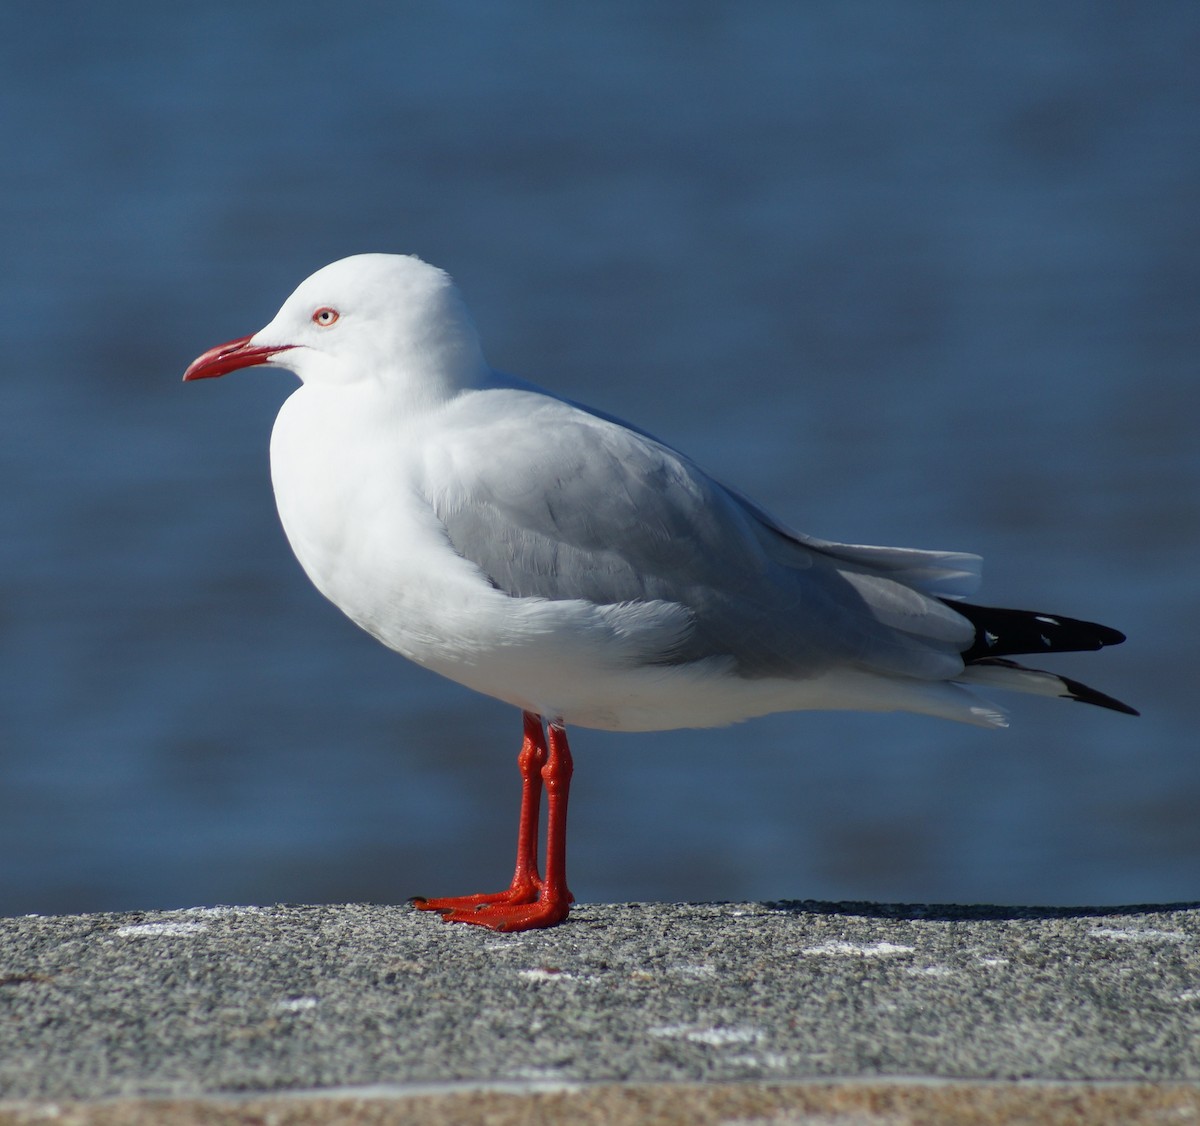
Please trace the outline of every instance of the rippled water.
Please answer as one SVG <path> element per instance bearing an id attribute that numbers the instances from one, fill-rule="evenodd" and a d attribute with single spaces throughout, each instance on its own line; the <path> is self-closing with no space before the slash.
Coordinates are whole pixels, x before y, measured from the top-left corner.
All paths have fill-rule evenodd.
<path id="1" fill-rule="evenodd" d="M 204 347 L 260 327 L 299 280 L 325 262 L 359 250 L 412 250 L 452 271 L 464 289 L 496 365 L 639 422 L 805 530 L 830 538 L 983 551 L 988 600 L 1098 618 L 1130 633 L 1127 646 L 1055 665 L 1142 707 L 1142 719 L 1012 697 L 1013 728 L 998 734 L 915 717 L 787 715 L 724 730 L 640 736 L 577 732 L 571 882 L 580 899 L 806 897 L 1080 903 L 1188 899 L 1200 896 L 1200 768 L 1194 714 L 1200 525 L 1197 341 L 1200 337 L 1200 10 L 1193 5 L 986 5 L 610 5 L 370 4 L 33 5 L 7 17 L 0 58 L 5 160 L 0 175 L 6 361 L 0 383 L 0 911 L 10 913 L 236 902 L 382 900 L 491 887 L 507 879 L 516 811 L 517 714 L 408 665 L 356 630 L 309 588 L 277 528 L 266 465 L 268 428 L 291 380 L 264 372 L 184 388 L 178 375 Z"/>

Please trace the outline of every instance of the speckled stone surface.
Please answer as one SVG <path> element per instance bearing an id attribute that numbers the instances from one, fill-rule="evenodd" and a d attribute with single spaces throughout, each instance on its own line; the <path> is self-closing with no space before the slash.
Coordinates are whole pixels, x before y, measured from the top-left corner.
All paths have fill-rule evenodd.
<path id="1" fill-rule="evenodd" d="M 402 906 L 206 908 L 174 912 L 0 919 L 0 1094 L 7 1123 L 36 1105 L 18 1101 L 207 1096 L 388 1085 L 441 1084 L 505 1085 L 622 1084 L 625 1092 L 656 1084 L 699 1084 L 702 1091 L 794 1084 L 798 1081 L 905 1079 L 1184 1082 L 1180 1098 L 1193 1098 L 1200 1075 L 1200 906 L 1061 909 L 791 903 L 579 905 L 566 926 L 514 936 L 447 924 Z"/>

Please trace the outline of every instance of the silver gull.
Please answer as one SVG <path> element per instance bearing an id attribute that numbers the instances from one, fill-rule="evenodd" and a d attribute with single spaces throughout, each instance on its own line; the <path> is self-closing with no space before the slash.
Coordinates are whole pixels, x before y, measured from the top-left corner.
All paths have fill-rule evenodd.
<path id="1" fill-rule="evenodd" d="M 518 864 L 510 887 L 500 893 L 413 900 L 447 919 L 511 931 L 551 926 L 566 918 L 572 898 L 565 873 L 567 803 L 572 767 L 566 724 L 629 732 L 723 725 L 774 712 L 813 709 L 909 711 L 994 727 L 1006 725 L 1004 712 L 971 691 L 976 686 L 1062 697 L 1134 714 L 1133 708 L 1075 681 L 1015 663 L 1013 655 L 1096 649 L 1125 640 L 1117 630 L 1057 615 L 977 606 L 962 600 L 978 585 L 980 561 L 974 554 L 833 543 L 795 532 L 669 446 L 635 427 L 490 368 L 462 298 L 446 273 L 411 256 L 366 253 L 332 263 L 306 279 L 262 330 L 204 352 L 183 375 L 189 382 L 259 365 L 291 369 L 302 381 L 280 410 L 271 439 L 271 473 L 281 521 L 296 555 L 315 586 L 363 629 L 416 663 L 523 711 Z M 545 871 L 538 871 L 538 822 L 543 788 L 548 807 Z"/>

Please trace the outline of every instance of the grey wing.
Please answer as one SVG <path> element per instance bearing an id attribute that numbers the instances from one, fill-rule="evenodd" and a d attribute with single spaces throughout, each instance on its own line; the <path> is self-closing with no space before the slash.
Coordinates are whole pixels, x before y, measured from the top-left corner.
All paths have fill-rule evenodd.
<path id="1" fill-rule="evenodd" d="M 844 663 L 917 676 L 948 676 L 962 667 L 958 655 L 974 631 L 940 602 L 856 558 L 841 558 L 827 550 L 839 547 L 795 536 L 665 445 L 610 420 L 543 396 L 498 392 L 482 392 L 451 437 L 431 454 L 438 466 L 427 478 L 441 484 L 426 491 L 455 551 L 476 565 L 496 587 L 515 597 L 585 600 L 600 604 L 659 600 L 686 606 L 693 626 L 685 641 L 658 656 L 660 663 L 682 663 L 712 657 L 730 658 L 740 675 L 804 677 Z"/>

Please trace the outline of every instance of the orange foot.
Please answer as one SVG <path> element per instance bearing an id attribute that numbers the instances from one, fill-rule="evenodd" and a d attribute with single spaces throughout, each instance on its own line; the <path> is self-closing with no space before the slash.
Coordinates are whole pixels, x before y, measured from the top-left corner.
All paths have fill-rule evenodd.
<path id="1" fill-rule="evenodd" d="M 565 879 L 567 802 L 573 766 L 565 731 L 559 723 L 550 724 L 548 746 L 540 715 L 524 712 L 524 742 L 517 761 L 523 782 L 516 866 L 510 888 L 497 893 L 434 898 L 416 897 L 409 901 L 419 910 L 440 912 L 445 921 L 466 923 L 508 932 L 550 927 L 566 919 L 573 899 Z M 545 878 L 539 874 L 537 860 L 537 839 L 540 802 L 543 788 L 547 791 L 547 861 Z"/>
<path id="2" fill-rule="evenodd" d="M 408 902 L 418 910 L 440 912 L 445 916 L 465 913 L 469 915 L 483 908 L 536 904 L 542 889 L 542 879 L 535 873 L 523 879 L 519 872 L 510 887 L 494 894 L 481 893 L 461 896 L 429 898 L 420 896 L 412 897 Z M 455 917 L 454 921 L 463 921 Z"/>
<path id="3" fill-rule="evenodd" d="M 501 932 L 512 932 L 543 928 L 555 925 L 567 918 L 573 897 L 568 890 L 556 896 L 549 894 L 544 889 L 516 889 L 510 888 L 494 895 L 482 894 L 427 899 L 418 896 L 409 902 L 419 910 L 439 911 L 446 922 L 456 922 L 482 926 Z"/>

